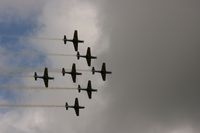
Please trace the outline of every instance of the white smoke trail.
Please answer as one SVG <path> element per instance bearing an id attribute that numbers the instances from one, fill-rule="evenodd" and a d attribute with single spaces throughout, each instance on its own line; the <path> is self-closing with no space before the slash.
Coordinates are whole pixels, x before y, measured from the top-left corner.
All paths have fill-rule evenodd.
<path id="1" fill-rule="evenodd" d="M 4 103 L 0 103 L 0 107 L 4 107 L 8 108 L 12 107 L 13 109 L 13 107 L 16 108 L 62 108 L 66 106 L 63 105 L 52 105 L 54 104 L 50 105 L 44 105 L 40 104 L 42 105 L 38 104 L 12 104 Z"/>
<path id="2" fill-rule="evenodd" d="M 0 76 L 3 77 L 7 77 L 22 78 L 30 78 L 34 76 L 34 72 L 37 72 L 39 76 L 40 75 L 43 75 L 44 69 L 45 68 L 35 68 L 19 67 L 18 68 L 16 67 L 14 68 L 4 68 L 0 69 Z M 48 68 L 49 75 L 51 76 L 51 73 L 62 73 L 62 68 Z M 79 71 L 84 72 L 91 72 L 91 69 L 76 69 L 79 73 Z M 71 72 L 71 68 L 65 68 L 65 71 Z"/>
<path id="3" fill-rule="evenodd" d="M 0 89 L 7 89 L 16 90 L 14 89 L 21 90 L 77 90 L 77 88 L 73 87 L 50 87 L 46 88 L 44 87 L 30 86 L 26 86 L 12 85 L 2 85 L 1 84 Z"/>
<path id="4" fill-rule="evenodd" d="M 30 40 L 30 39 L 39 40 L 64 40 L 60 38 L 46 37 L 31 37 L 30 36 L 26 37 L 28 36 L 22 37 L 18 35 L 9 35 L 3 34 L 5 35 L 1 34 L 0 33 L 0 37 L 3 38 L 17 39 Z"/>
<path id="5" fill-rule="evenodd" d="M 60 38 L 56 38 L 46 37 L 27 37 L 30 39 L 43 40 L 64 40 Z"/>
<path id="6" fill-rule="evenodd" d="M 52 56 L 72 56 L 73 57 L 77 55 L 71 54 L 63 54 L 51 53 L 46 53 L 47 55 Z"/>

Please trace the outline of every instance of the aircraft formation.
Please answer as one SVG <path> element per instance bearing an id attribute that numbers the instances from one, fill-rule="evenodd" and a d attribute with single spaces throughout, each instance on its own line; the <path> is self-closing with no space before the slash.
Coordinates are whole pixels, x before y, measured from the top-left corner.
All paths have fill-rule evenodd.
<path id="1" fill-rule="evenodd" d="M 97 57 L 91 55 L 91 48 L 89 47 L 87 48 L 86 55 L 81 55 L 79 51 L 78 52 L 78 47 L 79 43 L 84 43 L 84 41 L 83 40 L 79 40 L 78 35 L 78 31 L 76 30 L 75 29 L 73 39 L 67 39 L 66 35 L 65 34 L 63 39 L 62 39 L 65 45 L 68 42 L 72 42 L 74 47 L 74 49 L 77 53 L 76 56 L 78 61 L 81 58 L 85 58 L 87 63 L 88 67 L 91 67 L 91 60 L 93 59 L 97 59 Z M 49 86 L 49 80 L 54 80 L 54 77 L 50 76 L 49 75 L 47 66 L 46 68 L 45 66 L 43 75 L 38 75 L 36 71 L 34 74 L 34 78 L 37 82 L 37 79 L 43 79 L 45 87 L 48 88 Z M 65 76 L 68 74 L 71 75 L 72 81 L 74 83 L 76 83 L 77 79 L 76 81 L 77 76 L 82 75 L 82 73 L 81 72 L 77 72 L 76 68 L 76 64 L 74 62 L 72 65 L 71 71 L 66 71 L 66 69 L 64 68 L 62 68 L 61 73 L 64 77 Z M 79 84 L 77 88 L 77 89 L 79 93 L 82 91 L 86 91 L 89 99 L 93 98 L 92 97 L 92 92 L 96 92 L 97 90 L 98 89 L 93 89 L 92 86 L 91 80 L 88 80 L 87 86 L 86 88 L 82 88 Z M 106 81 L 106 74 L 111 74 L 112 72 L 106 70 L 106 62 L 102 63 L 102 67 L 101 70 L 95 70 L 94 66 L 93 68 L 92 66 L 91 72 L 92 74 L 99 73 L 100 73 L 103 81 Z M 78 98 L 75 98 L 75 100 L 74 105 L 68 105 L 67 101 L 64 107 L 65 107 L 67 111 L 70 108 L 74 108 L 77 117 L 78 115 L 79 117 L 79 110 L 86 108 L 83 106 L 81 106 L 80 107 Z M 48 105 L 47 107 L 49 107 Z"/>

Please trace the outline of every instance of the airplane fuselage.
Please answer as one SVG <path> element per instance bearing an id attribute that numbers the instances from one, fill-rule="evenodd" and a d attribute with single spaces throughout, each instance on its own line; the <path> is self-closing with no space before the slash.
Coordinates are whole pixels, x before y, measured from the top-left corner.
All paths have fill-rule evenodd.
<path id="1" fill-rule="evenodd" d="M 89 55 L 86 55 L 85 58 L 88 59 L 96 59 L 97 57 Z"/>
<path id="2" fill-rule="evenodd" d="M 107 71 L 94 71 L 96 72 L 104 74 L 111 74 L 113 72 Z"/>
<path id="3" fill-rule="evenodd" d="M 74 106 L 66 106 L 69 108 L 74 108 Z"/>
<path id="4" fill-rule="evenodd" d="M 80 88 L 79 90 L 89 91 L 94 92 L 98 91 L 96 89 L 86 88 Z"/>
<path id="5" fill-rule="evenodd" d="M 109 74 L 112 74 L 112 72 L 107 71 L 103 73 Z"/>
<path id="6" fill-rule="evenodd" d="M 69 106 L 69 105 L 66 107 L 71 108 L 78 109 L 82 109 L 86 107 L 83 106 L 76 105 L 72 106 Z"/>
<path id="7" fill-rule="evenodd" d="M 73 107 L 73 108 L 78 109 L 84 109 L 86 107 L 82 106 L 77 105 L 79 106 L 76 105 L 74 106 Z"/>
<path id="8" fill-rule="evenodd" d="M 83 106 L 78 106 L 74 105 L 76 106 L 67 106 L 68 108 L 81 109 L 86 108 Z"/>
<path id="9" fill-rule="evenodd" d="M 55 77 L 51 77 L 41 76 L 36 76 L 36 78 L 45 79 L 49 80 L 53 80 L 54 78 Z"/>
<path id="10" fill-rule="evenodd" d="M 65 40 L 70 42 L 77 43 L 83 43 L 84 41 L 83 40 L 71 39 L 67 39 Z"/>
<path id="11" fill-rule="evenodd" d="M 55 78 L 53 77 L 48 77 L 44 76 L 43 79 L 52 80 Z"/>
<path id="12" fill-rule="evenodd" d="M 72 75 L 82 75 L 82 73 L 76 72 L 64 72 Z"/>

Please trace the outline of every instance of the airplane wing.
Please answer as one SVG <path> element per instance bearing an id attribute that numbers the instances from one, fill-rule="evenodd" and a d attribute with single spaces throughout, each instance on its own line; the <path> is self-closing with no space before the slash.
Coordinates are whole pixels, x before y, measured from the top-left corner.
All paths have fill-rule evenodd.
<path id="1" fill-rule="evenodd" d="M 75 107 L 74 109 L 77 116 L 79 116 L 79 108 L 77 108 Z"/>
<path id="2" fill-rule="evenodd" d="M 101 73 L 103 81 L 107 80 L 106 79 L 106 73 Z"/>
<path id="3" fill-rule="evenodd" d="M 87 90 L 88 96 L 90 100 L 92 97 L 92 91 L 91 90 Z"/>
<path id="4" fill-rule="evenodd" d="M 78 42 L 73 42 L 75 51 L 78 51 Z"/>
<path id="5" fill-rule="evenodd" d="M 76 29 L 74 32 L 74 38 L 73 36 L 74 43 L 73 41 L 75 51 L 78 51 L 78 31 Z"/>
<path id="6" fill-rule="evenodd" d="M 101 71 L 107 72 L 106 71 L 106 64 L 104 63 L 103 62 L 102 67 Z"/>
<path id="7" fill-rule="evenodd" d="M 88 47 L 86 55 L 86 57 L 89 57 L 87 58 L 86 58 L 88 66 L 91 66 L 91 52 L 90 47 Z"/>
<path id="8" fill-rule="evenodd" d="M 77 116 L 79 116 L 79 105 L 78 98 L 76 98 L 75 101 L 74 109 Z"/>
<path id="9" fill-rule="evenodd" d="M 48 88 L 48 79 L 44 78 L 43 80 L 44 80 L 45 87 Z"/>
<path id="10" fill-rule="evenodd" d="M 48 68 L 45 68 L 44 71 L 43 77 L 44 75 L 44 77 L 48 77 Z"/>
<path id="11" fill-rule="evenodd" d="M 89 79 L 87 88 L 92 89 L 91 80 L 90 81 Z"/>
<path id="12" fill-rule="evenodd" d="M 90 47 L 88 47 L 87 52 L 87 54 L 86 55 L 90 57 L 91 56 L 91 52 Z"/>
<path id="13" fill-rule="evenodd" d="M 76 83 L 76 74 L 74 73 L 71 74 L 73 82 Z"/>
<path id="14" fill-rule="evenodd" d="M 73 63 L 72 68 L 72 74 L 71 74 L 73 82 L 75 83 L 76 81 L 76 67 L 75 63 Z"/>
<path id="15" fill-rule="evenodd" d="M 42 76 L 45 78 L 43 78 L 46 89 L 48 86 L 48 79 L 44 77 L 48 77 L 48 68 L 45 67 L 44 71 L 44 75 Z"/>
<path id="16" fill-rule="evenodd" d="M 74 32 L 74 37 L 73 38 L 74 40 L 78 40 L 78 31 L 76 29 Z"/>
<path id="17" fill-rule="evenodd" d="M 103 81 L 107 80 L 106 79 L 106 64 L 104 62 L 102 65 L 101 73 Z"/>
<path id="18" fill-rule="evenodd" d="M 86 58 L 86 59 L 88 66 L 91 66 L 91 58 Z"/>
<path id="19" fill-rule="evenodd" d="M 93 98 L 92 97 L 92 87 L 90 79 L 88 82 L 87 91 L 89 99 Z"/>

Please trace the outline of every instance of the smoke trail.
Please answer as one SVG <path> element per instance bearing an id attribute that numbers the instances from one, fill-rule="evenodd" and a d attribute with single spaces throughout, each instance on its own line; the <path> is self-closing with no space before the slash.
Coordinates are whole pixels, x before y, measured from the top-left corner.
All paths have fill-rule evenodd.
<path id="1" fill-rule="evenodd" d="M 39 56 L 37 57 L 42 56 L 35 51 L 22 51 L 18 52 L 15 52 L 9 55 L 13 57 L 21 56 L 25 57 L 23 56 L 28 57 L 26 56 L 31 57 L 36 57 Z M 49 56 L 69 56 L 74 57 L 77 55 L 73 54 L 62 54 L 58 53 L 60 54 L 56 53 L 44 53 L 44 55 Z M 1 54 L 7 54 L 5 52 Z"/>
<path id="2" fill-rule="evenodd" d="M 49 73 L 61 73 L 62 72 L 62 68 L 49 68 Z M 76 69 L 76 71 L 81 71 L 81 72 L 91 72 L 92 70 L 91 69 Z M 67 71 L 67 72 L 71 72 L 72 68 L 64 68 L 66 72 Z M 44 71 L 44 69 L 42 71 Z M 41 71 L 41 69 L 40 70 Z M 39 69 L 38 69 L 39 70 Z"/>
<path id="3" fill-rule="evenodd" d="M 29 37 L 30 39 L 43 40 L 64 40 L 60 38 L 56 38 L 44 37 Z"/>
<path id="4" fill-rule="evenodd" d="M 49 68 L 49 73 L 53 72 L 58 73 L 62 72 L 62 68 Z M 90 72 L 93 70 L 89 69 L 75 69 L 78 71 L 86 72 Z M 63 68 L 67 71 L 71 71 L 71 68 Z M 42 71 L 44 71 L 44 67 L 42 70 L 42 68 L 38 68 L 37 70 Z M 33 72 L 33 71 L 32 70 L 32 72 Z"/>
<path id="5" fill-rule="evenodd" d="M 8 74 L 3 73 L 5 74 L 0 74 L 1 78 L 3 77 L 6 78 L 33 78 L 35 76 L 31 75 L 23 75 L 19 74 L 7 73 Z"/>
<path id="6" fill-rule="evenodd" d="M 50 53 L 46 53 L 47 55 L 52 56 L 77 56 L 73 54 L 62 54 Z"/>
<path id="7" fill-rule="evenodd" d="M 18 68 L 16 67 L 14 68 L 1 68 L 0 70 L 0 74 L 3 75 L 10 75 L 19 74 L 28 73 L 36 71 L 44 71 L 44 67 L 43 69 L 41 68 L 33 68 L 19 67 Z"/>
<path id="8" fill-rule="evenodd" d="M 20 75 L 22 75 L 20 74 L 24 75 L 24 73 L 28 73 L 41 72 L 43 75 L 44 70 L 44 66 L 43 68 L 34 68 L 20 67 L 17 67 L 13 68 L 1 68 L 0 71 L 0 75 L 9 75 L 13 76 L 17 74 Z M 54 72 L 61 72 L 61 69 L 57 68 L 48 68 L 49 72 L 49 73 Z M 34 76 L 32 75 L 27 75 L 28 77 L 30 76 Z"/>
<path id="9" fill-rule="evenodd" d="M 77 69 L 77 71 L 87 72 L 91 72 L 93 70 L 87 69 Z"/>
<path id="10" fill-rule="evenodd" d="M 0 34 L 0 37 L 3 38 L 13 38 L 17 39 L 18 38 L 23 38 L 21 36 L 17 35 L 9 35 L 3 34 L 5 35 Z"/>
<path id="11" fill-rule="evenodd" d="M 11 77 L 27 78 L 30 78 L 34 76 L 34 72 L 37 72 L 39 76 L 40 75 L 43 75 L 44 69 L 45 68 L 31 68 L 23 67 L 25 68 L 21 67 L 22 68 L 18 67 L 20 68 L 4 68 L 0 69 L 0 76 Z M 52 73 L 60 73 L 62 72 L 62 68 L 48 68 L 49 75 L 52 76 L 51 72 Z M 77 71 L 87 72 L 91 72 L 91 70 L 89 69 L 77 69 Z M 71 70 L 71 68 L 65 68 L 66 71 L 70 72 Z"/>
<path id="12" fill-rule="evenodd" d="M 66 106 L 62 105 L 49 105 L 35 104 L 12 104 L 4 103 L 0 103 L 0 107 L 7 107 L 11 108 L 9 107 L 20 108 L 61 108 L 62 106 L 62 108 Z"/>
<path id="13" fill-rule="evenodd" d="M 1 35 L 0 33 L 0 37 L 2 38 L 6 38 L 17 39 L 29 40 L 27 39 L 41 40 L 64 40 L 60 38 L 46 37 L 32 37 L 28 36 L 22 37 L 18 35 Z"/>
<path id="14" fill-rule="evenodd" d="M 16 90 L 14 89 L 21 90 L 77 90 L 77 88 L 73 87 L 50 87 L 46 88 L 44 87 L 30 86 L 25 86 L 11 85 L 2 85 L 1 87 L 0 85 L 0 89 L 9 89 Z"/>

